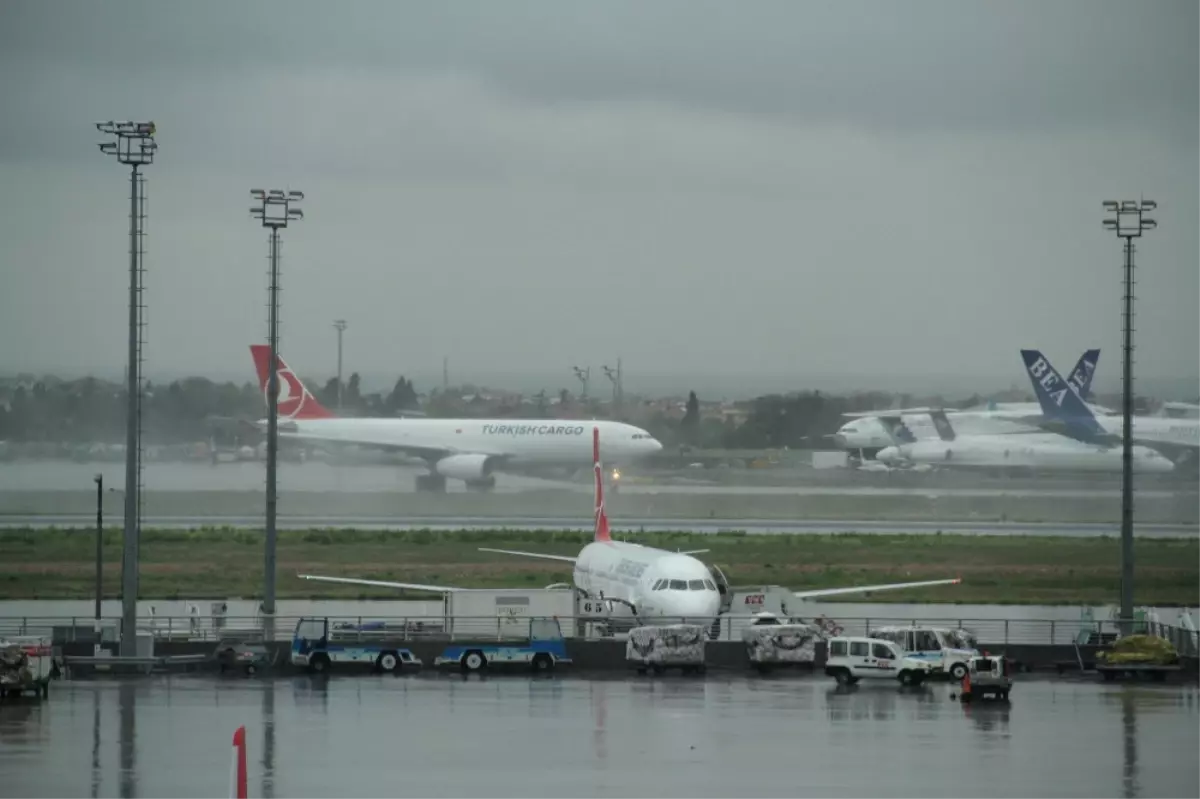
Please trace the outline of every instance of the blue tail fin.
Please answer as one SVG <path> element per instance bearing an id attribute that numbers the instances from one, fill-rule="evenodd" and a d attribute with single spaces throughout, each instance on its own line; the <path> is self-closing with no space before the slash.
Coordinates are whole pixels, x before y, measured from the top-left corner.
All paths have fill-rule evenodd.
<path id="1" fill-rule="evenodd" d="M 931 418 L 940 438 L 945 441 L 954 441 L 956 438 L 956 434 L 944 410 L 939 409 L 931 412 Z"/>
<path id="2" fill-rule="evenodd" d="M 904 444 L 914 443 L 917 439 L 898 414 L 894 415 L 881 415 L 877 417 L 896 446 Z"/>
<path id="3" fill-rule="evenodd" d="M 1068 382 L 1064 380 L 1039 350 L 1022 350 L 1021 354 L 1038 400 L 1046 420 L 1069 436 L 1086 441 L 1098 441 L 1109 436 L 1079 395 Z"/>
<path id="4" fill-rule="evenodd" d="M 1088 400 L 1091 394 L 1091 387 L 1100 354 L 1100 349 L 1092 349 L 1086 351 L 1079 359 L 1068 378 L 1067 383 L 1074 388 L 1082 399 Z"/>

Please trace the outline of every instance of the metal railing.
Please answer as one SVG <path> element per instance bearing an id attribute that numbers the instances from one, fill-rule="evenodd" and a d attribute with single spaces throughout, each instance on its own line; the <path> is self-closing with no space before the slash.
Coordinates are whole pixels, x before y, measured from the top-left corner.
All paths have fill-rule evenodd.
<path id="1" fill-rule="evenodd" d="M 981 647 L 1002 647 L 1008 645 L 1039 645 L 1108 644 L 1118 636 L 1126 623 L 1134 633 L 1153 634 L 1167 639 L 1181 655 L 1200 655 L 1200 632 L 1142 620 L 1124 622 L 1113 620 L 1087 622 L 1058 620 L 874 617 L 834 619 L 821 619 L 827 635 L 863 636 L 882 627 L 909 626 L 960 629 L 970 632 Z M 339 641 L 399 640 L 516 639 L 528 637 L 530 615 L 359 617 L 276 616 L 274 640 L 289 641 L 302 618 L 329 618 L 330 636 Z M 223 639 L 262 638 L 265 626 L 263 616 L 191 616 L 143 616 L 138 619 L 138 631 L 149 634 L 157 641 L 196 641 L 216 643 Z M 22 617 L 0 617 L 0 638 L 16 635 L 52 635 L 57 643 L 95 640 L 93 617 Z M 565 636 L 599 640 L 604 618 L 557 616 Z M 719 620 L 717 640 L 742 640 L 742 631 L 755 621 L 754 615 L 723 615 Z M 100 625 L 108 630 L 103 639 L 114 640 L 120 624 L 120 617 L 102 617 Z M 684 623 L 686 619 L 655 618 L 646 624 Z"/>

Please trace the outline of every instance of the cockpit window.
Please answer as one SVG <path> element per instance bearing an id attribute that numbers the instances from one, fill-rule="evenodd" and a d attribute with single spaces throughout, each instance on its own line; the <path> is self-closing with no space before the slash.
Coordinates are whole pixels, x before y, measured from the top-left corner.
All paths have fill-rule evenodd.
<path id="1" fill-rule="evenodd" d="M 687 581 L 681 580 L 669 580 L 669 586 L 670 590 L 680 590 L 684 591 L 687 590 Z"/>
<path id="2" fill-rule="evenodd" d="M 704 582 L 707 589 L 712 591 L 716 591 L 717 589 L 714 583 L 710 580 L 705 580 Z"/>
<path id="3" fill-rule="evenodd" d="M 689 581 L 688 586 L 690 590 L 697 591 L 702 591 L 705 589 L 704 580 L 699 579 Z"/>
<path id="4" fill-rule="evenodd" d="M 654 583 L 652 590 L 656 591 L 661 590 L 665 588 L 667 584 L 667 580 L 663 579 L 659 579 Z"/>

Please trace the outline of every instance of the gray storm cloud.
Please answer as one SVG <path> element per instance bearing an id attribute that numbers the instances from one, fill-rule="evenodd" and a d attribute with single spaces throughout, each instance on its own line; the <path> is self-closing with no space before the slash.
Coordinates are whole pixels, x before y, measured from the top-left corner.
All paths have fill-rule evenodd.
<path id="1" fill-rule="evenodd" d="M 332 318 L 351 318 L 348 355 L 360 370 L 435 374 L 448 354 L 460 375 L 569 374 L 569 364 L 624 358 L 632 377 L 729 375 L 796 387 L 832 378 L 863 387 L 946 376 L 984 380 L 981 390 L 1022 380 L 1016 349 L 1034 345 L 1065 361 L 1090 345 L 1104 348 L 1099 383 L 1118 377 L 1120 245 L 1100 229 L 1100 199 L 1146 194 L 1160 201 L 1160 229 L 1142 244 L 1138 369 L 1146 376 L 1196 378 L 1200 347 L 1200 246 L 1197 242 L 1197 6 L 1193 3 L 855 3 L 515 3 L 470 5 L 358 2 L 338 9 L 315 3 L 6 3 L 0 11 L 0 276 L 7 290 L 0 299 L 0 368 L 121 369 L 124 337 L 122 172 L 96 152 L 95 119 L 150 116 L 159 123 L 160 157 L 151 169 L 149 370 L 248 374 L 247 343 L 263 337 L 263 234 L 245 215 L 253 185 L 292 185 L 308 192 L 307 219 L 285 238 L 285 354 L 320 371 L 329 359 Z"/>

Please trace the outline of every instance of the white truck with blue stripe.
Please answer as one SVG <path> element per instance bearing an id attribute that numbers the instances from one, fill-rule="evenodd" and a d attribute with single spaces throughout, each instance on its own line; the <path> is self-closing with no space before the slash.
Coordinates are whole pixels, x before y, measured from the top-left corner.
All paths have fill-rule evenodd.
<path id="1" fill-rule="evenodd" d="M 557 618 L 535 618 L 529 618 L 529 641 L 497 643 L 486 642 L 457 644 L 449 646 L 434 661 L 434 666 L 458 665 L 463 671 L 478 671 L 493 665 L 527 665 L 538 671 L 549 671 L 561 664 L 569 664 L 571 660 L 567 653 L 566 644 Z"/>
<path id="2" fill-rule="evenodd" d="M 918 659 L 927 662 L 933 672 L 945 675 L 958 682 L 968 673 L 968 665 L 971 659 L 980 655 L 973 636 L 968 630 L 913 625 L 909 626 L 885 626 L 872 629 L 868 634 L 870 638 L 888 640 L 898 645 L 906 657 Z"/>
<path id="3" fill-rule="evenodd" d="M 293 636 L 291 650 L 291 663 L 316 673 L 326 673 L 333 664 L 352 664 L 371 667 L 375 670 L 390 673 L 403 673 L 419 670 L 423 663 L 404 643 L 411 632 L 404 624 L 399 630 L 384 622 L 349 623 L 331 623 L 328 618 L 303 618 L 297 623 Z"/>

